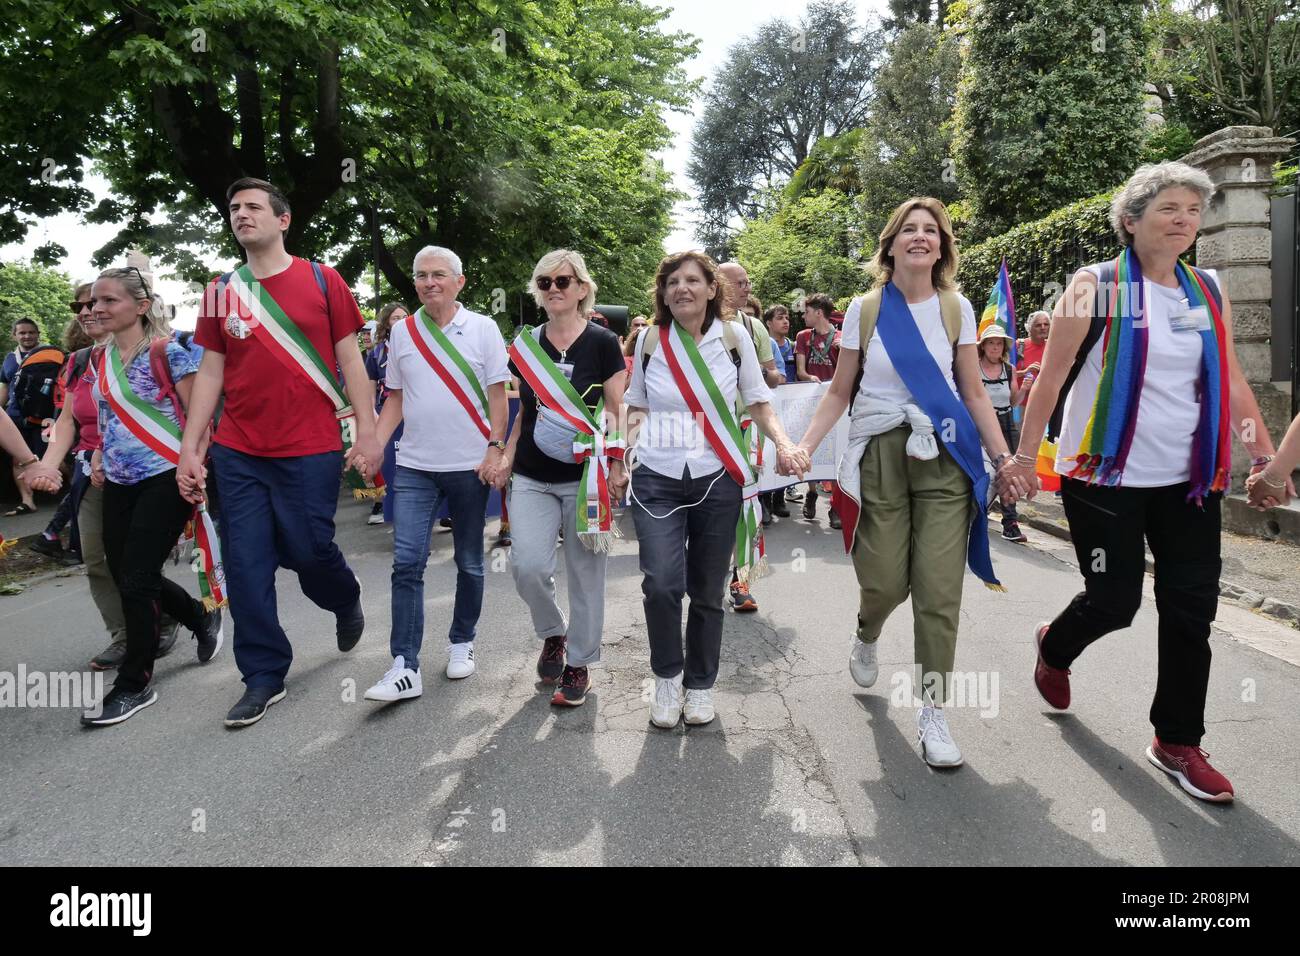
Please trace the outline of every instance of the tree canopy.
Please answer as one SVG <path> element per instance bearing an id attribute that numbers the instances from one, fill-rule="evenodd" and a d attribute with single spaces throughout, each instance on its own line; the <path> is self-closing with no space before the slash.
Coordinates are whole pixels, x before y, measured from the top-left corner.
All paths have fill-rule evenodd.
<path id="1" fill-rule="evenodd" d="M 235 260 L 239 253 L 225 225 L 225 187 L 242 174 L 270 179 L 285 191 L 293 210 L 288 248 L 308 257 L 332 256 L 350 280 L 375 258 L 390 288 L 409 299 L 414 295 L 407 273 L 414 250 L 430 241 L 457 249 L 476 288 L 519 291 L 535 259 L 552 246 L 589 243 L 593 270 L 609 269 L 611 294 L 627 294 L 645 283 L 625 277 L 624 264 L 644 262 L 666 233 L 674 193 L 651 153 L 667 143 L 666 108 L 685 108 L 692 89 L 679 65 L 694 51 L 694 40 L 659 29 L 667 11 L 618 0 L 555 0 L 543 10 L 527 0 L 464 0 L 450 5 L 404 0 L 343 4 L 320 0 L 145 0 L 129 6 L 102 0 L 7 0 L 8 31 L 0 40 L 0 83 L 13 92 L 13 106 L 0 115 L 0 139 L 17 159 L 0 170 L 0 241 L 21 239 L 31 218 L 72 208 L 96 222 L 125 222 L 127 227 L 95 256 L 101 265 L 135 245 L 192 280 L 212 275 L 211 254 Z M 82 161 L 92 160 L 108 179 L 115 197 L 90 210 Z M 149 225 L 159 209 L 165 224 Z"/>
<path id="2" fill-rule="evenodd" d="M 696 236 L 712 255 L 727 256 L 735 218 L 751 218 L 759 212 L 761 190 L 792 177 L 820 139 L 860 127 L 866 115 L 871 84 L 884 42 L 878 30 L 856 25 L 853 6 L 842 0 L 814 0 L 797 22 L 776 18 L 730 48 L 726 63 L 712 79 L 693 133 L 688 173 L 698 190 L 695 197 L 702 219 Z"/>

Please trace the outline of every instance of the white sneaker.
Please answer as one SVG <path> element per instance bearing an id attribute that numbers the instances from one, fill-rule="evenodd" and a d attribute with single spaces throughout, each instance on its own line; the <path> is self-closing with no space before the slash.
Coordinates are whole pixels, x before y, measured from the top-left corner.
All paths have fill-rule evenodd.
<path id="1" fill-rule="evenodd" d="M 451 679 L 463 679 L 475 673 L 474 642 L 450 644 L 449 658 L 446 669 L 446 676 Z"/>
<path id="2" fill-rule="evenodd" d="M 869 643 L 863 642 L 855 634 L 852 639 L 853 645 L 849 661 L 849 667 L 852 678 L 859 687 L 868 688 L 874 685 L 878 677 L 877 648 L 878 641 Z"/>
<path id="3" fill-rule="evenodd" d="M 923 759 L 932 767 L 956 767 L 963 763 L 962 755 L 951 736 L 943 709 L 924 704 L 918 715 L 918 730 Z"/>
<path id="4" fill-rule="evenodd" d="M 382 702 L 390 702 L 419 697 L 422 693 L 422 681 L 419 673 L 408 668 L 402 655 L 394 657 L 393 665 L 378 682 L 365 692 L 364 699 Z"/>
<path id="5" fill-rule="evenodd" d="M 689 725 L 703 725 L 711 722 L 716 718 L 710 689 L 687 689 L 685 693 L 684 712 L 685 723 Z"/>
<path id="6" fill-rule="evenodd" d="M 681 718 L 683 710 L 683 691 L 682 686 L 683 676 L 680 674 L 670 679 L 655 677 L 655 693 L 650 707 L 651 721 L 655 726 L 668 729 L 675 727 Z"/>
<path id="7" fill-rule="evenodd" d="M 367 523 L 369 525 L 382 525 L 384 522 L 384 518 L 382 512 L 378 513 L 373 513 L 368 516 Z"/>

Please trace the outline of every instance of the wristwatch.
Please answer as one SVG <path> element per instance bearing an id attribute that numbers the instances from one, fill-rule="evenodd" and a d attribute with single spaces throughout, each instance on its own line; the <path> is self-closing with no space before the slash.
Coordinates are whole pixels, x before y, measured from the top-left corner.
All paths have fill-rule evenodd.
<path id="1" fill-rule="evenodd" d="M 507 445 L 504 440 L 493 440 L 488 442 L 489 447 L 497 447 L 503 454 L 506 449 Z"/>

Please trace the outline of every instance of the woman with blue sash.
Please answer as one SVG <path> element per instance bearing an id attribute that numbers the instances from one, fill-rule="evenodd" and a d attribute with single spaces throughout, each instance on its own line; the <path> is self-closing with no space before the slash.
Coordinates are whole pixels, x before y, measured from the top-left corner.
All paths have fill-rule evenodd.
<path id="1" fill-rule="evenodd" d="M 840 463 L 836 503 L 861 590 L 858 622 L 849 669 L 858 686 L 872 687 L 878 676 L 876 644 L 890 612 L 911 595 L 914 621 L 915 689 L 922 702 L 917 718 L 921 755 L 931 766 L 958 767 L 963 758 L 951 735 L 943 709 L 950 696 L 964 573 L 966 565 L 991 589 L 1002 590 L 990 562 L 986 511 L 990 479 L 984 467 L 981 443 L 997 468 L 1009 460 L 1008 447 L 979 373 L 974 312 L 968 300 L 955 291 L 958 254 L 949 216 L 939 200 L 918 196 L 898 206 L 881 234 L 872 267 L 877 286 L 847 308 L 837 371 L 799 447 L 811 455 L 846 410 L 851 408 L 850 445 Z M 1029 489 L 1024 482 L 1017 490 L 999 486 L 1004 502 Z"/>

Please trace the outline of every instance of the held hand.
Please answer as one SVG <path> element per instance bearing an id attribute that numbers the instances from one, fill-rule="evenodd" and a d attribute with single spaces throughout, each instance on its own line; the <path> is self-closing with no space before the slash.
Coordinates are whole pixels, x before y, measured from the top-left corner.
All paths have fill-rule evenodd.
<path id="1" fill-rule="evenodd" d="M 103 451 L 98 449 L 93 452 L 91 464 L 91 481 L 94 486 L 102 488 L 106 480 L 103 468 Z"/>
<path id="2" fill-rule="evenodd" d="M 56 494 L 61 488 L 63 482 L 61 473 L 57 467 L 43 462 L 37 462 L 23 470 L 18 477 L 33 490 Z"/>
<path id="3" fill-rule="evenodd" d="M 629 483 L 629 476 L 625 466 L 621 461 L 615 460 L 611 462 L 608 485 L 611 501 L 622 501 L 626 495 Z"/>
<path id="4" fill-rule="evenodd" d="M 1272 508 L 1286 505 L 1295 494 L 1294 488 L 1289 478 L 1285 480 L 1282 487 L 1273 487 L 1264 477 L 1264 470 L 1248 475 L 1246 482 L 1246 488 L 1248 495 L 1248 506 L 1261 512 Z M 1277 481 L 1270 475 L 1269 480 Z"/>
<path id="5" fill-rule="evenodd" d="M 500 449 L 494 446 L 488 446 L 483 459 L 475 469 L 475 473 L 484 485 L 495 486 L 497 473 L 499 469 L 501 461 L 504 456 Z"/>
<path id="6" fill-rule="evenodd" d="M 1033 466 L 1019 464 L 1012 458 L 1007 458 L 997 473 L 996 479 L 1000 482 L 1000 489 L 1007 493 L 1013 493 L 1018 498 L 1032 499 L 1039 487 L 1038 479 Z"/>
<path id="7" fill-rule="evenodd" d="M 369 481 L 381 467 L 384 459 L 383 450 L 380 446 L 376 437 L 370 436 L 357 439 L 347 457 L 346 462 L 347 466 L 354 467 Z"/>
<path id="8" fill-rule="evenodd" d="M 811 460 L 806 451 L 790 442 L 785 442 L 777 446 L 777 472 L 782 475 L 802 478 L 805 473 L 811 469 Z"/>
<path id="9" fill-rule="evenodd" d="M 183 499 L 193 504 L 201 503 L 205 499 L 207 470 L 203 465 L 198 455 L 182 449 L 180 460 L 176 474 L 179 491 Z"/>

